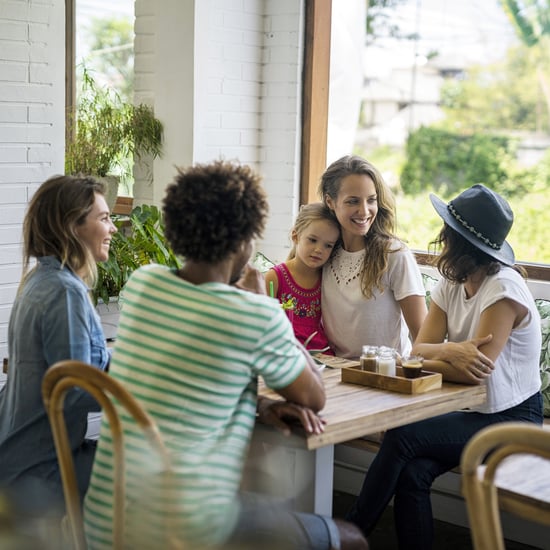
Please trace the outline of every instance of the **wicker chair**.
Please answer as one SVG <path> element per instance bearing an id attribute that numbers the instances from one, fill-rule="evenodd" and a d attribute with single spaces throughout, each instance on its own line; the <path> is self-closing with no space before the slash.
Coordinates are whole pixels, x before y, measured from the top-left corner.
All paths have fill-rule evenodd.
<path id="1" fill-rule="evenodd" d="M 550 432 L 530 423 L 506 422 L 483 429 L 471 439 L 465 448 L 461 458 L 462 488 L 466 501 L 473 543 L 475 550 L 505 550 L 500 514 L 500 510 L 550 527 Z"/>
<path id="2" fill-rule="evenodd" d="M 79 387 L 91 394 L 101 406 L 104 415 L 108 420 L 112 435 L 114 452 L 114 477 L 115 481 L 114 494 L 113 531 L 114 549 L 124 548 L 125 481 L 125 466 L 123 432 L 119 414 L 113 403 L 113 398 L 131 415 L 143 430 L 145 436 L 161 458 L 164 471 L 170 472 L 169 457 L 159 431 L 154 421 L 121 384 L 104 372 L 80 361 L 66 360 L 54 364 L 45 374 L 42 385 L 42 393 L 52 430 L 60 468 L 67 514 L 65 519 L 72 547 L 76 550 L 86 550 L 86 542 L 84 534 L 82 512 L 75 472 L 74 464 L 63 414 L 63 406 L 66 392 L 74 387 Z"/>

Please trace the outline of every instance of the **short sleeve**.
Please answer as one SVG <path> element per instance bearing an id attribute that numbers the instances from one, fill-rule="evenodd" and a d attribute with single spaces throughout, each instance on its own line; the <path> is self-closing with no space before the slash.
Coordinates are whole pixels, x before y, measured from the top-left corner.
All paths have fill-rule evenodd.
<path id="1" fill-rule="evenodd" d="M 447 298 L 446 300 L 447 294 L 445 291 L 445 287 L 448 283 L 442 276 L 437 282 L 431 292 L 431 300 L 433 300 L 442 311 L 446 312 L 448 311 Z"/>
<path id="2" fill-rule="evenodd" d="M 273 303 L 273 314 L 262 335 L 257 342 L 254 352 L 256 356 L 255 367 L 257 374 L 262 376 L 267 386 L 273 389 L 283 388 L 294 382 L 306 366 L 306 358 L 297 343 L 291 323 L 281 307 Z"/>
<path id="3" fill-rule="evenodd" d="M 483 299 L 481 311 L 483 311 L 499 301 L 505 299 L 510 299 L 522 305 L 526 305 L 529 301 L 534 301 L 525 284 L 520 275 L 504 267 L 498 277 L 489 278 L 487 282 L 487 290 L 483 295 Z"/>
<path id="4" fill-rule="evenodd" d="M 425 296 L 425 289 L 422 280 L 421 274 L 413 254 L 404 244 L 402 248 L 390 253 L 388 259 L 389 263 L 388 272 L 390 280 L 390 287 L 393 291 L 396 300 L 398 301 L 412 295 L 419 296 Z"/>

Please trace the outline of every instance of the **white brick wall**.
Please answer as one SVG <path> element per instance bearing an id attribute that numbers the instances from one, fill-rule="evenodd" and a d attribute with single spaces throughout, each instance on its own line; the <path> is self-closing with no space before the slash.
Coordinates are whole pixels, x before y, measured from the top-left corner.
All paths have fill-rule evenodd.
<path id="1" fill-rule="evenodd" d="M 12 304 L 21 274 L 21 225 L 28 199 L 40 183 L 50 176 L 63 171 L 64 125 L 64 0 L 0 0 L 0 260 L 0 358 L 7 355 L 7 327 Z"/>
<path id="2" fill-rule="evenodd" d="M 174 166 L 191 163 L 193 158 L 194 138 L 193 118 L 194 38 L 195 29 L 194 0 L 135 0 L 135 19 L 135 99 L 139 102 L 146 102 L 154 107 L 156 116 L 164 123 L 165 129 L 164 153 L 162 158 L 154 161 L 152 173 L 145 174 L 137 180 L 134 189 L 135 202 L 152 202 L 159 205 L 163 197 L 166 185 L 171 182 L 175 174 Z"/>
<path id="3" fill-rule="evenodd" d="M 287 254 L 289 230 L 298 204 L 302 38 L 303 34 L 303 0 L 136 0 L 136 99 L 152 104 L 166 127 L 166 145 L 164 158 L 155 161 L 152 184 L 144 177 L 135 198 L 160 203 L 166 185 L 175 175 L 174 165 L 224 158 L 250 163 L 263 175 L 271 206 L 271 214 L 261 250 L 275 260 L 282 260 Z M 21 273 L 21 225 L 26 205 L 34 190 L 49 176 L 63 172 L 64 136 L 64 0 L 0 0 L 0 358 L 7 354 L 7 320 Z"/>
<path id="4" fill-rule="evenodd" d="M 286 257 L 290 247 L 289 232 L 299 205 L 300 148 L 301 142 L 301 80 L 303 52 L 304 3 L 291 0 L 269 0 L 266 4 L 266 17 L 264 33 L 264 58 L 262 110 L 262 117 L 260 137 L 263 158 L 261 167 L 270 201 L 270 217 L 264 240 L 259 247 L 265 255 L 275 261 L 283 261 Z"/>
<path id="5" fill-rule="evenodd" d="M 163 160 L 154 162 L 154 185 L 140 185 L 136 187 L 136 199 L 161 202 L 166 185 L 176 174 L 173 166 L 222 158 L 250 164 L 262 174 L 271 205 L 271 210 L 263 242 L 257 245 L 267 256 L 277 261 L 285 259 L 289 246 L 288 234 L 298 207 L 301 110 L 301 75 L 304 9 L 302 0 L 161 0 L 153 7 L 145 0 L 136 0 L 136 89 L 138 99 L 150 101 L 166 127 L 167 148 Z M 193 19 L 195 23 L 185 40 L 186 25 Z M 175 36 L 166 25 L 180 29 Z M 166 89 L 169 82 L 176 90 Z M 167 53 L 179 52 L 176 56 Z"/>

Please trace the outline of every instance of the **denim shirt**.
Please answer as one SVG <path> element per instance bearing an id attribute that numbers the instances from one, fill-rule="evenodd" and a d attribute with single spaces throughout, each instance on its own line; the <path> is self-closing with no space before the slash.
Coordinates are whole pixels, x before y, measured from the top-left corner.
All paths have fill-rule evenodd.
<path id="1" fill-rule="evenodd" d="M 8 332 L 9 367 L 6 385 L 0 392 L 0 485 L 7 486 L 28 475 L 44 479 L 58 478 L 58 467 L 52 435 L 41 395 L 41 383 L 45 371 L 58 360 L 75 359 L 89 363 L 103 370 L 108 366 L 109 356 L 99 317 L 89 297 L 88 290 L 84 282 L 66 267 L 62 268 L 59 260 L 53 257 L 41 257 L 15 299 L 10 318 Z M 75 389 L 67 393 L 65 404 L 67 426 L 72 449 L 75 453 L 83 441 L 86 432 L 88 412 L 100 410 L 97 403 L 88 393 Z"/>

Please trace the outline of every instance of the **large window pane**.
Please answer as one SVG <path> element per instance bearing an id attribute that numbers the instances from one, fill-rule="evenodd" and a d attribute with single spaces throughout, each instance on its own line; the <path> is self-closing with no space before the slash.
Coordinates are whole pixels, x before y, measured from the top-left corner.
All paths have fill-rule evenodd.
<path id="1" fill-rule="evenodd" d="M 550 9 L 539 2 L 522 2 L 531 9 L 520 13 L 519 25 L 515 25 L 498 0 L 452 2 L 440 0 L 371 0 L 368 12 L 369 32 L 364 46 L 362 67 L 347 67 L 349 72 L 361 70 L 364 78 L 361 101 L 361 112 L 354 138 L 353 151 L 373 161 L 383 172 L 397 197 L 399 234 L 414 249 L 425 250 L 440 228 L 440 220 L 431 207 L 428 195 L 432 191 L 446 200 L 474 183 L 482 182 L 506 196 L 514 209 L 516 220 L 509 238 L 520 261 L 550 263 L 550 250 L 544 237 L 550 221 L 550 69 L 547 21 Z M 339 39 L 335 19 L 347 3 L 333 2 L 333 43 Z M 333 101 L 343 101 L 331 83 L 329 118 L 334 111 Z"/>

